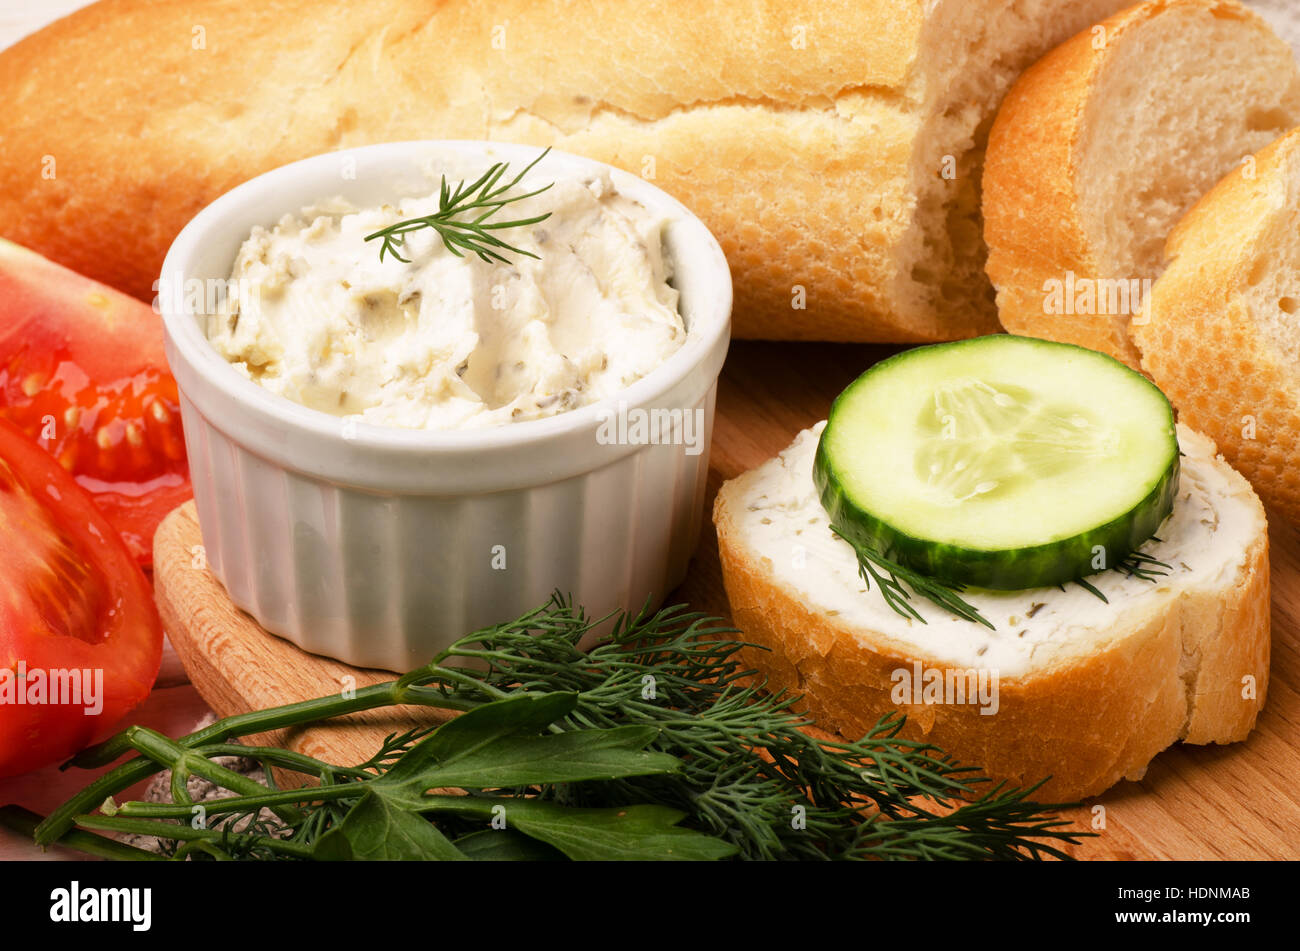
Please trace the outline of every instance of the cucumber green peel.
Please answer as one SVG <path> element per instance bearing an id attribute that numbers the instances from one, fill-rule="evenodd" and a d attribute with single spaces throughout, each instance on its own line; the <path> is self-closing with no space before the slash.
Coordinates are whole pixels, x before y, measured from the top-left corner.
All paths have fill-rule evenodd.
<path id="1" fill-rule="evenodd" d="M 855 546 L 945 586 L 1013 590 L 1058 585 L 1147 558 L 1135 553 L 1172 511 L 1179 475 L 1179 454 L 1172 406 L 1150 381 L 1111 357 L 1075 346 L 1005 334 L 909 350 L 879 363 L 856 380 L 836 399 L 818 447 L 814 469 L 815 484 L 835 531 Z"/>

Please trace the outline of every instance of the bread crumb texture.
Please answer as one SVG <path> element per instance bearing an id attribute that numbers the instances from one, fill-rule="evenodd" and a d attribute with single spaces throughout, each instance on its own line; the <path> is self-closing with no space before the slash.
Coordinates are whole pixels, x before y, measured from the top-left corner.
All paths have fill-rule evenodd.
<path id="1" fill-rule="evenodd" d="M 1134 338 L 1143 353 L 1142 366 L 1177 406 L 1181 420 L 1215 438 L 1227 459 L 1249 479 L 1265 502 L 1293 522 L 1300 522 L 1300 467 L 1295 464 L 1300 441 L 1300 207 L 1300 129 L 1268 147 L 1223 180 L 1187 216 L 1171 236 L 1167 250 L 1170 264 L 1154 288 L 1148 321 L 1134 328 Z"/>
<path id="2" fill-rule="evenodd" d="M 1083 345 L 1110 354 L 1136 368 L 1141 358 L 1130 337 L 1131 324 L 1147 303 L 1164 264 L 1164 242 L 1175 225 L 1206 191 L 1253 153 L 1300 123 L 1300 71 L 1290 48 L 1260 17 L 1233 0 L 1161 0 L 1136 6 L 1069 40 L 1027 71 L 1009 93 L 990 134 L 984 194 L 985 233 L 990 250 L 988 271 L 996 288 L 1001 324 L 1012 332 Z"/>

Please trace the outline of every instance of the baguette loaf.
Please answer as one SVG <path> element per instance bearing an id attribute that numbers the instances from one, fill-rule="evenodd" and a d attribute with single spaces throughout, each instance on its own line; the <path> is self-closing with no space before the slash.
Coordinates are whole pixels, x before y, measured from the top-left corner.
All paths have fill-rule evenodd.
<path id="1" fill-rule="evenodd" d="M 1124 0 L 737 0 L 723 5 L 666 0 L 373 0 L 362 5 L 333 0 L 106 0 L 56 23 L 0 55 L 0 233 L 76 269 L 148 300 L 168 243 L 194 213 L 225 190 L 263 171 L 312 154 L 376 141 L 439 138 L 499 138 L 579 152 L 645 175 L 692 207 L 720 237 L 736 277 L 735 332 L 748 337 L 901 342 L 955 339 L 996 330 L 992 291 L 985 274 L 978 187 L 987 122 L 1016 74 L 1057 42 L 1123 5 Z"/>
<path id="2" fill-rule="evenodd" d="M 1217 457 L 1212 442 L 1180 425 L 1179 438 L 1185 456 L 1175 510 L 1144 551 L 1173 566 L 1172 573 L 1154 583 L 1112 571 L 1089 578 L 1109 598 L 1107 604 L 1077 585 L 1017 592 L 966 592 L 965 596 L 997 629 L 947 616 L 927 601 L 914 601 L 927 624 L 902 619 L 862 583 L 853 549 L 831 533 L 810 475 L 820 426 L 801 434 L 782 455 L 722 486 L 714 508 L 724 580 L 736 625 L 763 650 L 750 650 L 746 660 L 768 679 L 769 687 L 797 692 L 818 725 L 856 739 L 888 711 L 899 710 L 909 717 L 903 734 L 931 742 L 993 778 L 1023 787 L 1052 776 L 1037 797 L 1063 801 L 1098 794 L 1122 779 L 1140 779 L 1152 758 L 1176 741 L 1202 744 L 1240 741 L 1252 730 L 1267 689 L 1270 647 L 1268 536 L 1264 510 L 1245 480 Z M 917 684 L 932 672 L 966 684 L 967 694 L 925 695 Z M 993 696 L 974 693 L 981 676 L 997 685 Z"/>
<path id="3" fill-rule="evenodd" d="M 1163 244 L 1177 221 L 1212 185 L 1249 156 L 1300 122 L 1300 72 L 1290 49 L 1259 16 L 1232 0 L 1154 0 L 1123 12 L 1066 42 L 1025 73 L 1008 94 L 990 133 L 984 187 L 985 234 L 989 247 L 988 272 L 996 288 L 1000 321 L 1008 331 L 1087 346 L 1138 366 L 1139 358 L 1128 329 L 1163 266 Z"/>
<path id="4" fill-rule="evenodd" d="M 1142 366 L 1179 410 L 1180 419 L 1215 438 L 1228 459 L 1250 480 L 1262 498 L 1292 521 L 1300 522 L 1300 316 L 1300 131 L 1296 129 L 1221 181 L 1176 228 L 1167 245 L 1168 268 L 1155 284 L 1145 322 L 1134 327 L 1134 337 L 1143 355 Z"/>

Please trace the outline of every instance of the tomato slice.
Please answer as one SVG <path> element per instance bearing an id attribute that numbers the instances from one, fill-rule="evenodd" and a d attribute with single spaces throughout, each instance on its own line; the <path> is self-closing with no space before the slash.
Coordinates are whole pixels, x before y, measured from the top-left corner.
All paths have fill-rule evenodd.
<path id="1" fill-rule="evenodd" d="M 91 494 L 142 565 L 150 564 L 153 532 L 167 513 L 191 496 L 176 384 L 166 365 L 161 319 L 146 305 L 11 243 L 0 239 L 0 413 L 43 446 Z"/>
<path id="2" fill-rule="evenodd" d="M 11 424 L 0 420 L 0 536 L 6 542 L 0 550 L 0 776 L 14 775 L 63 759 L 110 734 L 119 721 L 149 694 L 160 666 L 163 632 L 149 584 L 141 568 L 87 492 L 48 454 Z"/>

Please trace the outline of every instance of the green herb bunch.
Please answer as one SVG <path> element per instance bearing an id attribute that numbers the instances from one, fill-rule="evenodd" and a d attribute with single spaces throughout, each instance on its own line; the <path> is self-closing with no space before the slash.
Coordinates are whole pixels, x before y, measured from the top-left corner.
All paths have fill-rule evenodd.
<path id="1" fill-rule="evenodd" d="M 587 653 L 578 646 L 603 625 L 560 596 L 513 621 L 470 634 L 424 667 L 388 684 L 225 719 L 176 741 L 137 726 L 78 756 L 71 765 L 98 768 L 135 753 L 44 819 L 12 806 L 0 811 L 0 822 L 30 832 L 40 845 L 57 842 L 110 858 L 159 858 L 98 832 L 157 835 L 172 858 L 327 860 L 342 859 L 1013 859 L 1066 858 L 1059 846 L 1082 838 L 1027 791 L 994 786 L 935 747 L 901 737 L 902 717 L 886 716 L 862 740 L 826 742 L 809 735 L 795 696 L 763 692 L 739 658 L 745 645 L 715 619 L 677 607 L 616 616 L 608 639 Z M 238 737 L 401 703 L 463 711 L 450 721 L 391 736 L 368 762 L 344 769 L 285 749 L 234 744 Z M 112 797 L 163 768 L 172 770 L 171 803 L 115 802 Z M 197 806 L 187 796 L 185 779 L 201 774 L 232 794 Z M 265 768 L 266 784 L 216 765 L 214 756 L 252 756 Z M 270 779 L 273 767 L 304 774 L 319 785 L 279 790 Z"/>

